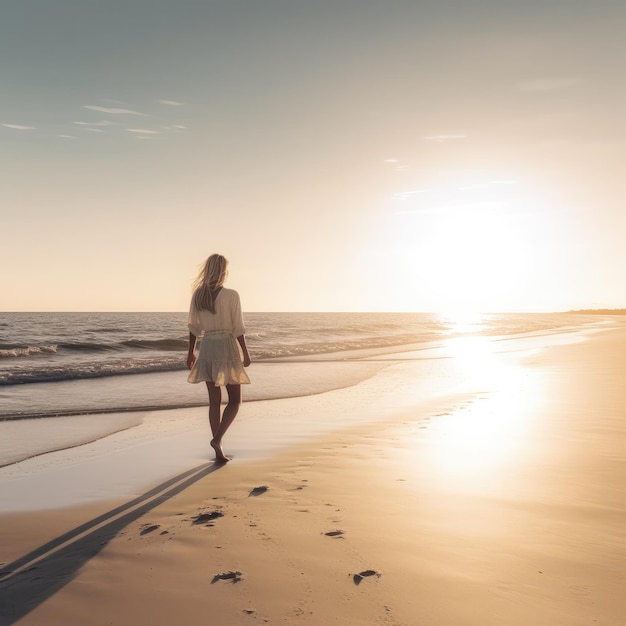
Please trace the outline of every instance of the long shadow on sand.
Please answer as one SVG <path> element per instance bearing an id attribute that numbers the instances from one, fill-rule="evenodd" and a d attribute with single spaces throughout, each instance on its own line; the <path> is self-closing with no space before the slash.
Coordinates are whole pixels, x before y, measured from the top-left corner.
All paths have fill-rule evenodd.
<path id="1" fill-rule="evenodd" d="M 176 476 L 131 501 L 89 521 L 50 541 L 2 568 L 0 572 L 0 626 L 9 626 L 33 610 L 72 580 L 83 565 L 100 552 L 107 543 L 129 524 L 222 466 L 218 464 L 204 464 Z"/>

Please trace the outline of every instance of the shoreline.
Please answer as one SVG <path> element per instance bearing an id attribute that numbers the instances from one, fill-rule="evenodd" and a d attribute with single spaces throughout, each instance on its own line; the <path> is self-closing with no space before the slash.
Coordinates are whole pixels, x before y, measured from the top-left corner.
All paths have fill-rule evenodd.
<path id="1" fill-rule="evenodd" d="M 626 394 L 622 388 L 626 328 L 586 334 L 584 340 L 540 348 L 532 343 L 516 353 L 484 351 L 479 345 L 460 347 L 454 358 L 419 362 L 423 379 L 410 378 L 417 373 L 415 361 L 394 363 L 358 388 L 287 401 L 282 424 L 297 408 L 325 420 L 336 408 L 348 407 L 354 415 L 332 431 L 321 429 L 262 458 L 238 459 L 217 469 L 204 460 L 183 473 L 169 473 L 172 482 L 156 484 L 131 498 L 111 499 L 73 508 L 0 515 L 1 569 L 15 568 L 0 579 L 0 597 L 7 608 L 0 625 L 124 624 L 141 620 L 164 626 L 180 621 L 196 622 L 209 614 L 218 623 L 389 624 L 551 626 L 557 623 L 620 625 L 626 610 L 623 521 L 626 510 L 625 412 Z M 263 431 L 264 414 L 241 422 L 254 438 Z M 441 391 L 426 399 L 421 391 L 438 379 Z M 242 431 L 228 442 L 240 445 Z M 457 395 L 450 393 L 450 383 L 457 381 Z M 203 513 L 208 521 L 194 524 Z"/>
<path id="2" fill-rule="evenodd" d="M 244 389 L 243 400 L 244 409 L 258 401 L 303 398 L 350 387 L 376 376 L 377 372 L 391 363 L 419 360 L 454 358 L 454 343 L 482 342 L 498 353 L 508 347 L 514 352 L 533 346 L 542 348 L 573 340 L 578 341 L 583 336 L 607 330 L 606 325 L 581 327 L 571 327 L 517 334 L 488 336 L 474 335 L 455 337 L 442 342 L 433 343 L 405 344 L 402 350 L 393 352 L 388 348 L 374 348 L 316 355 L 312 358 L 286 357 L 253 364 L 254 385 L 252 389 Z M 73 449 L 139 426 L 147 416 L 172 411 L 206 410 L 208 403 L 202 385 L 190 386 L 182 377 L 178 382 L 188 396 L 196 394 L 199 400 L 181 405 L 176 403 L 166 406 L 140 406 L 123 409 L 115 408 L 91 411 L 74 411 L 43 415 L 28 415 L 17 417 L 0 417 L 0 486 L 2 479 L 2 469 L 50 453 Z M 281 373 L 287 366 L 291 387 L 279 389 Z M 55 383 L 42 383 L 38 390 Z M 122 389 L 114 389 L 117 395 L 124 393 Z M 248 397 L 252 390 L 253 398 Z M 19 389 L 26 392 L 30 389 Z"/>
<path id="3" fill-rule="evenodd" d="M 90 415 L 171 409 L 205 405 L 205 394 L 194 394 L 186 382 L 186 370 L 182 368 L 150 371 L 120 372 L 114 374 L 90 375 L 52 380 L 0 385 L 4 400 L 0 423 L 16 420 L 76 415 Z M 363 362 L 377 356 L 442 349 L 451 340 L 474 336 L 489 340 L 508 340 L 564 333 L 619 323 L 619 318 L 579 321 L 577 325 L 561 324 L 553 327 L 511 332 L 466 332 L 462 329 L 441 334 L 438 338 L 416 341 L 402 341 L 397 337 L 389 344 L 342 350 L 338 352 L 326 351 L 255 359 L 252 369 L 261 368 L 261 384 L 253 385 L 245 401 L 301 396 L 330 390 L 355 383 L 359 378 L 352 369 L 345 369 L 346 362 Z M 288 379 L 293 372 L 291 366 L 295 363 L 311 369 L 303 379 L 290 381 L 289 388 L 272 386 L 272 380 L 264 375 L 263 368 L 275 367 L 279 378 Z M 332 376 L 325 376 L 321 363 L 334 368 Z M 141 393 L 142 388 L 150 389 L 151 393 Z"/>
<path id="4" fill-rule="evenodd" d="M 19 458 L 0 467 L 0 511 L 70 506 L 93 499 L 88 480 L 79 481 L 69 470 L 78 465 L 89 473 L 104 498 L 129 497 L 134 492 L 178 472 L 212 459 L 212 450 L 202 444 L 207 438 L 206 404 L 202 407 L 108 414 L 108 419 L 117 419 L 118 425 L 113 431 L 112 425 L 92 420 L 89 415 L 53 418 L 49 421 L 23 420 L 2 425 L 6 434 L 0 447 L 8 459 L 11 448 L 28 451 L 27 458 Z M 607 328 L 593 327 L 518 337 L 462 337 L 450 340 L 446 346 L 412 349 L 396 353 L 346 355 L 341 364 L 346 367 L 367 367 L 370 377 L 356 376 L 357 383 L 301 396 L 246 402 L 228 436 L 236 435 L 231 452 L 243 459 L 263 458 L 305 438 L 358 423 L 372 421 L 379 415 L 387 418 L 399 409 L 382 396 L 389 391 L 380 377 L 394 380 L 405 406 L 411 405 L 419 384 L 420 404 L 440 394 L 479 392 L 476 382 L 468 384 L 466 368 L 473 369 L 471 361 L 497 358 L 521 358 L 525 352 L 547 349 L 552 346 L 582 341 L 596 333 L 607 332 Z M 314 413 L 320 410 L 328 412 L 329 405 L 344 406 L 341 420 L 329 414 L 322 420 Z M 116 487 L 111 487 L 105 478 L 110 474 L 106 460 L 111 455 L 118 457 L 114 469 Z M 55 475 L 58 482 L 69 485 L 62 499 L 55 505 Z M 362 388 L 366 389 L 366 401 L 353 400 Z M 303 414 L 302 419 L 296 423 L 289 419 L 289 414 Z M 71 434 L 69 445 L 53 444 L 67 437 Z M 393 367 L 407 370 L 394 378 Z M 127 478 L 116 468 L 130 467 Z M 57 428 L 57 423 L 65 423 L 65 428 Z"/>

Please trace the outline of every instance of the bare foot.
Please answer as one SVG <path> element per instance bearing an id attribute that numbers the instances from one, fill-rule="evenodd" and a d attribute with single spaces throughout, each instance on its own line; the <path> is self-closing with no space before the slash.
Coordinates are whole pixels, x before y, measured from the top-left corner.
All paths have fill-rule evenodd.
<path id="1" fill-rule="evenodd" d="M 225 463 L 231 460 L 229 457 L 225 456 L 222 449 L 220 444 L 214 440 L 211 440 L 210 444 L 213 448 L 215 452 L 216 456 L 216 461 L 221 463 Z"/>

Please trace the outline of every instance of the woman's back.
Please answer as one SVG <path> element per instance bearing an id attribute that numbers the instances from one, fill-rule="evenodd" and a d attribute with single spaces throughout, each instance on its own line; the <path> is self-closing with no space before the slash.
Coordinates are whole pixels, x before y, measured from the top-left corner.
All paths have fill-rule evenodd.
<path id="1" fill-rule="evenodd" d="M 198 309 L 194 303 L 193 297 L 189 315 L 189 329 L 194 335 L 199 336 L 204 332 L 208 332 L 221 331 L 231 333 L 235 338 L 245 334 L 245 329 L 243 323 L 239 294 L 234 290 L 222 287 L 215 298 L 215 313 L 202 309 Z"/>

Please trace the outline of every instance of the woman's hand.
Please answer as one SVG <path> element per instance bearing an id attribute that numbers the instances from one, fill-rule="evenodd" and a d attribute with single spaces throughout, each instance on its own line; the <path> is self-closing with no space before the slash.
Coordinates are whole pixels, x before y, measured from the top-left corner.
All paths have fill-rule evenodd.
<path id="1" fill-rule="evenodd" d="M 248 367 L 250 365 L 251 361 L 248 351 L 244 335 L 237 336 L 237 340 L 241 348 L 241 354 L 244 367 Z"/>
<path id="2" fill-rule="evenodd" d="M 189 342 L 187 362 L 188 369 L 191 370 L 196 361 L 195 349 L 197 338 L 191 331 L 189 334 Z"/>

